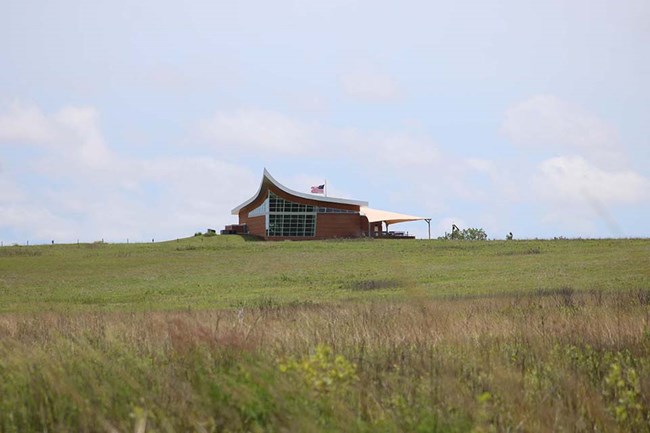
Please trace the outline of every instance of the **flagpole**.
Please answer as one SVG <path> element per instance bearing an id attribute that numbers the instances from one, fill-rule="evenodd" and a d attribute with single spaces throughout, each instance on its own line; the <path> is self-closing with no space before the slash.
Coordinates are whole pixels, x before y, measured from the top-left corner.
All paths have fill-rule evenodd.
<path id="1" fill-rule="evenodd" d="M 325 185 L 324 192 L 326 198 L 327 196 L 327 181 L 325 178 Z"/>

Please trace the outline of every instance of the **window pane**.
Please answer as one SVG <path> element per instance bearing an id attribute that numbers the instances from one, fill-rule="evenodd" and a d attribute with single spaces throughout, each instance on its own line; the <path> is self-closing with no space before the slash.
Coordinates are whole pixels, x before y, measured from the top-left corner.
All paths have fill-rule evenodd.
<path id="1" fill-rule="evenodd" d="M 298 237 L 314 237 L 316 221 L 315 215 L 320 209 L 313 206 L 288 201 L 271 192 L 269 195 L 268 204 L 269 223 L 268 232 L 269 236 L 274 236 L 281 237 L 285 236 Z"/>

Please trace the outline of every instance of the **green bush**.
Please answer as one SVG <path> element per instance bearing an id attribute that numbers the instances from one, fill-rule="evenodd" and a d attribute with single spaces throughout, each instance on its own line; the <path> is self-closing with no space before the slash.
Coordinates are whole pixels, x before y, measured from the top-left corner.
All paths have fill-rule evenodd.
<path id="1" fill-rule="evenodd" d="M 343 389 L 347 387 L 353 382 L 359 379 L 356 374 L 356 366 L 341 355 L 334 355 L 330 346 L 320 344 L 316 348 L 315 353 L 298 361 L 290 357 L 286 362 L 279 363 L 279 369 L 283 372 L 298 372 L 303 379 L 308 388 L 312 389 L 318 393 L 327 393 Z"/>
<path id="2" fill-rule="evenodd" d="M 445 232 L 445 235 L 443 237 L 439 237 L 440 240 L 472 240 L 470 241 L 479 240 L 487 240 L 487 235 L 485 231 L 481 228 L 469 228 L 461 230 L 454 225 L 451 233 Z"/>

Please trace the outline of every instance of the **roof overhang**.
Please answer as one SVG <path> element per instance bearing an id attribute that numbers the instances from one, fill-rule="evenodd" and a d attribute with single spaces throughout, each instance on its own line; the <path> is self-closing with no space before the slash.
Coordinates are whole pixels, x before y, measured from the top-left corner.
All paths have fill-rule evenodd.
<path id="1" fill-rule="evenodd" d="M 335 204 L 339 204 L 352 205 L 362 207 L 366 207 L 369 202 L 355 200 L 323 196 L 298 192 L 284 186 L 275 180 L 265 168 L 260 186 L 256 194 L 249 199 L 233 209 L 231 210 L 232 215 L 238 215 L 241 210 L 258 199 L 268 188 L 271 184 L 287 194 L 306 199 Z"/>
<path id="2" fill-rule="evenodd" d="M 360 208 L 360 212 L 368 218 L 369 223 L 378 222 L 384 222 L 387 224 L 393 224 L 412 221 L 424 220 L 427 218 L 416 216 L 403 214 L 381 210 L 369 208 L 365 206 Z"/>

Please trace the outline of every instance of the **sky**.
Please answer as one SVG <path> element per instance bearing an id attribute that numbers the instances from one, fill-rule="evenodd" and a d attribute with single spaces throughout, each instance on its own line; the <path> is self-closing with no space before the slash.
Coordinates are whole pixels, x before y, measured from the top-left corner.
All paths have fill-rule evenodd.
<path id="1" fill-rule="evenodd" d="M 256 193 L 265 167 L 283 185 L 303 193 L 326 181 L 331 196 L 368 201 L 375 208 L 430 218 L 433 239 L 457 226 L 483 228 L 491 239 L 504 239 L 510 231 L 515 239 L 566 237 L 575 238 L 650 237 L 650 4 L 647 0 L 481 1 L 254 1 L 0 0 L 0 239 L 2 243 L 139 242 L 181 238 L 238 221 L 229 211 Z M 422 220 L 390 227 L 421 237 L 429 236 Z"/>

